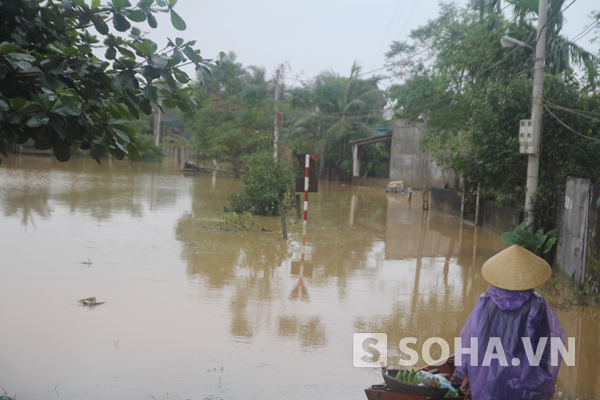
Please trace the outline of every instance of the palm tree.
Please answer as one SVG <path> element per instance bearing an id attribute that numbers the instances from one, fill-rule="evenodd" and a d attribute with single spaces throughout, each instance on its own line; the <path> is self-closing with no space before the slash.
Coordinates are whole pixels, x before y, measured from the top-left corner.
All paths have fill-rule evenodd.
<path id="1" fill-rule="evenodd" d="M 590 77 L 594 77 L 594 55 L 560 34 L 565 21 L 562 10 L 566 0 L 549 0 L 548 9 L 546 47 L 546 64 L 550 73 L 557 74 L 571 68 L 571 64 L 591 72 Z M 513 24 L 510 30 L 509 35 L 525 42 L 535 48 L 537 36 L 537 29 L 532 23 L 538 14 L 539 8 L 539 0 L 506 0 L 513 8 Z"/>
<path id="2" fill-rule="evenodd" d="M 338 155 L 336 164 L 340 164 L 346 156 L 346 145 L 349 138 L 355 139 L 372 136 L 378 134 L 365 122 L 371 122 L 380 119 L 383 107 L 383 91 L 377 88 L 377 79 L 367 80 L 359 79 L 361 68 L 356 62 L 352 66 L 349 78 L 341 77 L 333 71 L 325 71 L 318 76 L 315 90 L 317 97 L 318 111 L 313 117 L 323 127 L 318 135 L 314 144 L 320 154 L 320 175 L 324 166 L 327 153 L 333 144 L 343 142 L 342 151 Z"/>

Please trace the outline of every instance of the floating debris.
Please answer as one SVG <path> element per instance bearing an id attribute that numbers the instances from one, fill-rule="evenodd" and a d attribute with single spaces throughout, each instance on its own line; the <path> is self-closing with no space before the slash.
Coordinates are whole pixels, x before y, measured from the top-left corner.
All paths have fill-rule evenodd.
<path id="1" fill-rule="evenodd" d="M 386 187 L 385 193 L 386 192 L 404 193 L 408 193 L 412 192 L 412 190 L 409 186 L 409 188 L 404 188 L 403 181 L 391 181 Z"/>
<path id="2" fill-rule="evenodd" d="M 91 258 L 88 258 L 88 262 L 81 262 L 81 264 L 85 264 L 89 266 L 88 267 L 92 264 L 93 264 L 90 259 Z"/>
<path id="3" fill-rule="evenodd" d="M 96 297 L 91 297 L 89 298 L 78 300 L 79 303 L 84 306 L 95 306 L 100 305 L 106 303 L 104 302 L 98 302 L 96 301 Z"/>

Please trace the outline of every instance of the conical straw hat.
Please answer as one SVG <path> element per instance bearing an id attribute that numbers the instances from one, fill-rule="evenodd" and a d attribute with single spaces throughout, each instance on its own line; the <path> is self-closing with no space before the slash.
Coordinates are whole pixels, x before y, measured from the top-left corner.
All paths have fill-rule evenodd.
<path id="1" fill-rule="evenodd" d="M 531 289 L 541 285 L 547 281 L 551 275 L 551 268 L 547 262 L 529 251 L 518 245 L 514 245 L 498 253 L 486 261 L 482 268 L 482 274 L 486 281 L 495 286 L 502 289 L 517 291 Z"/>

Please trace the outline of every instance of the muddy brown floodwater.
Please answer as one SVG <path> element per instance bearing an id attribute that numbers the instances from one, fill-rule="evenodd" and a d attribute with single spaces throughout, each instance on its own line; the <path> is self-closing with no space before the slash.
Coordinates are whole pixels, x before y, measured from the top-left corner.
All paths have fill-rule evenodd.
<path id="1" fill-rule="evenodd" d="M 227 193 L 239 189 L 239 180 L 208 175 L 185 176 L 175 171 L 174 164 L 153 165 L 105 160 L 101 166 L 84 158 L 61 164 L 49 158 L 13 155 L 0 166 L 0 387 L 22 399 L 270 399 L 365 399 L 363 389 L 382 380 L 378 369 L 352 367 L 352 337 L 355 332 L 387 332 L 391 367 L 398 364 L 400 339 L 411 335 L 418 338 L 417 350 L 430 336 L 439 336 L 452 343 L 480 294 L 488 288 L 480 273 L 481 264 L 504 247 L 498 235 L 487 229 L 472 227 L 438 211 L 423 212 L 419 192 L 408 202 L 406 195 L 386 195 L 379 190 L 354 188 L 335 182 L 320 182 L 320 193 L 310 195 L 306 265 L 301 285 L 296 262 L 300 260 L 302 225 L 289 221 L 290 240 L 281 240 L 279 217 L 257 217 L 254 232 L 228 233 L 208 229 L 226 204 Z M 576 338 L 576 367 L 562 367 L 557 384 L 562 396 L 581 399 L 599 399 L 600 320 L 597 307 L 573 307 L 556 311 L 568 335 Z M 78 305 L 77 300 L 94 296 L 103 304 L 92 309 Z"/>

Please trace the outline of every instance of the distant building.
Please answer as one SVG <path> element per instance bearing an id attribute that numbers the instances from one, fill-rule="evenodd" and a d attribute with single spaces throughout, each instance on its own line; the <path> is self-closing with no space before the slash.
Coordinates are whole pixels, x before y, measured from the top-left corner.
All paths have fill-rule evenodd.
<path id="1" fill-rule="evenodd" d="M 171 110 L 164 108 L 165 112 L 161 115 L 160 130 L 160 135 L 161 139 L 167 136 L 181 136 L 186 139 L 190 139 L 193 134 L 185 125 L 181 116 Z"/>

